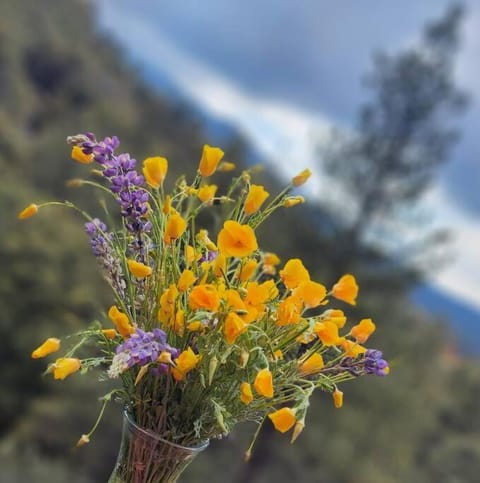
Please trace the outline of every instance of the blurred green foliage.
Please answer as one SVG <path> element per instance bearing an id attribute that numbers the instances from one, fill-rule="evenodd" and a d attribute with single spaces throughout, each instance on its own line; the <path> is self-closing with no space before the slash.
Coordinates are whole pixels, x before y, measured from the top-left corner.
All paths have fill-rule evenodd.
<path id="1" fill-rule="evenodd" d="M 2 0 L 0 7 L 0 215 L 0 321 L 2 390 L 0 394 L 0 480 L 10 483 L 29 481 L 86 483 L 106 481 L 113 465 L 120 436 L 120 408 L 112 405 L 91 444 L 73 452 L 74 441 L 91 427 L 99 408 L 98 397 L 108 390 L 107 383 L 79 375 L 58 383 L 40 375 L 45 363 L 29 359 L 30 351 L 47 336 L 60 336 L 85 326 L 103 312 L 110 302 L 109 290 L 99 275 L 78 216 L 63 209 L 52 208 L 20 224 L 14 215 L 29 202 L 65 197 L 77 201 L 95 212 L 99 206 L 87 187 L 77 191 L 65 186 L 65 181 L 86 171 L 70 161 L 65 136 L 88 129 L 102 135 L 119 134 L 123 148 L 139 157 L 155 154 L 166 155 L 171 160 L 169 178 L 195 168 L 205 137 L 200 123 L 190 111 L 150 92 L 127 64 L 121 51 L 92 26 L 96 16 L 89 3 L 78 0 Z M 362 264 L 353 262 L 347 269 L 356 271 L 361 287 L 359 307 L 351 311 L 353 317 L 372 315 L 380 328 L 371 343 L 383 348 L 393 367 L 388 379 L 371 378 L 345 385 L 345 406 L 341 411 L 333 409 L 329 394 L 317 394 L 310 410 L 305 431 L 293 447 L 286 438 L 266 427 L 248 466 L 242 460 L 252 427 L 238 428 L 227 440 L 216 442 L 189 468 L 183 481 L 238 482 L 268 483 L 281 481 L 354 483 L 425 482 L 476 482 L 480 469 L 480 416 L 475 406 L 480 394 L 480 372 L 476 362 L 459 358 L 442 326 L 412 306 L 408 299 L 409 277 L 393 277 L 395 267 L 373 280 L 363 257 Z M 300 256 L 318 279 L 330 284 L 340 275 L 334 262 L 339 231 L 320 206 L 308 205 L 283 212 L 260 231 L 261 245 L 279 253 L 282 258 Z M 229 159 L 241 165 L 244 142 L 239 137 L 224 147 Z M 279 184 L 268 170 L 257 178 L 273 190 Z M 381 255 L 365 248 L 356 254 L 378 260 Z"/>

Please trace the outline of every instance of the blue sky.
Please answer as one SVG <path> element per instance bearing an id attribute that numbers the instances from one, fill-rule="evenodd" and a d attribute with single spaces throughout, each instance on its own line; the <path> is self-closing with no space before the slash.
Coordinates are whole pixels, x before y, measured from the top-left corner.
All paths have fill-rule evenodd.
<path id="1" fill-rule="evenodd" d="M 315 167 L 319 164 L 315 147 L 325 139 L 331 126 L 351 129 L 357 108 L 368 94 L 360 82 L 371 66 L 372 52 L 380 49 L 395 52 L 414 43 L 418 39 L 425 21 L 439 17 L 451 2 L 436 0 L 389 2 L 382 0 L 328 2 L 317 0 L 304 0 L 300 2 L 273 0 L 205 0 L 201 1 L 105 0 L 99 4 L 100 21 L 128 50 L 136 62 L 147 64 L 169 79 L 181 93 L 206 111 L 233 124 L 288 175 L 305 166 Z M 478 127 L 480 119 L 477 97 L 480 92 L 480 4 L 467 1 L 467 16 L 462 33 L 463 41 L 456 69 L 456 78 L 459 84 L 470 92 L 473 101 L 469 111 L 458 123 L 463 132 L 461 143 L 455 148 L 451 161 L 425 198 L 423 208 L 436 225 L 453 229 L 456 235 L 454 250 L 457 254 L 456 261 L 433 279 L 440 287 L 479 307 L 480 277 L 480 195 L 477 185 L 480 176 Z M 321 192 L 323 178 L 319 176 L 311 185 L 312 192 Z"/>

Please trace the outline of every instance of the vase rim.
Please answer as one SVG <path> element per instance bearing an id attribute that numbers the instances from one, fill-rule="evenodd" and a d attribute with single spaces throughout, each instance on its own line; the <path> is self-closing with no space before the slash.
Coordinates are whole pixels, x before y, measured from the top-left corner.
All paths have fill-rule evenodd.
<path id="1" fill-rule="evenodd" d="M 152 431 L 143 428 L 138 425 L 133 419 L 129 412 L 125 409 L 123 412 L 126 419 L 131 426 L 135 428 L 135 430 L 151 438 L 154 438 L 159 441 L 175 447 L 179 449 L 197 453 L 202 451 L 208 447 L 210 442 L 208 439 L 195 446 L 184 446 L 180 444 L 170 441 L 164 438 Z"/>

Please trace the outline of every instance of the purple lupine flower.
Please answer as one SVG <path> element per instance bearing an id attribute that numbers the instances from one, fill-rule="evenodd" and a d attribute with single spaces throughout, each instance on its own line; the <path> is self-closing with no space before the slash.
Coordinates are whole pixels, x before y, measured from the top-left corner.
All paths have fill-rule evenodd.
<path id="1" fill-rule="evenodd" d="M 215 251 L 213 251 L 207 250 L 198 261 L 198 264 L 200 264 L 204 262 L 210 262 L 216 259 L 218 255 L 219 254 Z"/>
<path id="2" fill-rule="evenodd" d="M 389 370 L 388 362 L 382 358 L 383 355 L 381 351 L 372 349 L 366 351 L 364 358 L 364 366 L 366 374 L 374 374 L 378 376 L 384 376 L 388 374 Z"/>
<path id="3" fill-rule="evenodd" d="M 123 275 L 122 265 L 112 246 L 112 242 L 113 234 L 107 231 L 107 226 L 100 219 L 96 218 L 85 224 L 85 231 L 90 238 L 90 242 L 92 250 L 102 268 L 103 275 L 120 296 L 124 296 L 126 285 Z"/>
<path id="4" fill-rule="evenodd" d="M 105 137 L 102 141 L 97 141 L 93 133 L 87 133 L 68 137 L 66 142 L 81 147 L 84 154 L 93 154 L 95 161 L 103 166 L 103 176 L 110 181 L 110 188 L 120 205 L 122 215 L 125 219 L 128 231 L 137 236 L 133 245 L 134 250 L 143 253 L 144 249 L 144 243 L 142 239 L 142 233 L 148 233 L 152 228 L 152 224 L 144 218 L 148 210 L 149 193 L 143 189 L 145 181 L 143 176 L 139 175 L 135 169 L 137 162 L 126 153 L 116 155 L 115 150 L 121 145 L 117 136 Z"/>
<path id="5" fill-rule="evenodd" d="M 108 371 L 109 376 L 114 378 L 126 370 L 136 365 L 143 366 L 147 364 L 156 362 L 162 352 L 169 352 L 173 361 L 179 356 L 180 351 L 166 343 L 166 334 L 163 330 L 156 328 L 151 332 L 146 332 L 137 328 L 133 334 L 123 343 L 116 347 L 116 354 Z M 158 374 L 159 375 L 168 367 L 165 363 L 163 368 L 160 363 Z"/>

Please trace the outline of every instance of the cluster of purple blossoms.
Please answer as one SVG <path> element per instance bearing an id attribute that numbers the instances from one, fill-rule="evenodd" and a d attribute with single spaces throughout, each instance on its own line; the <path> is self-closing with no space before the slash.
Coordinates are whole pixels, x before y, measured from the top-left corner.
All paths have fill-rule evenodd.
<path id="1" fill-rule="evenodd" d="M 103 174 L 111 183 L 110 187 L 121 207 L 121 213 L 126 221 L 126 227 L 131 233 L 136 235 L 136 250 L 143 251 L 142 233 L 148 233 L 152 227 L 151 222 L 145 219 L 148 209 L 149 193 L 142 188 L 145 184 L 144 178 L 135 171 L 136 161 L 127 153 L 115 155 L 115 151 L 120 143 L 117 136 L 107 137 L 97 142 L 94 133 L 87 133 L 69 137 L 67 141 L 71 144 L 81 147 L 83 152 L 88 155 L 92 154 L 96 162 L 103 166 Z"/>
<path id="2" fill-rule="evenodd" d="M 159 357 L 163 353 L 169 353 L 172 361 L 177 358 L 180 352 L 179 350 L 170 346 L 166 341 L 167 337 L 165 332 L 159 328 L 155 328 L 152 332 L 146 332 L 137 328 L 133 334 L 123 343 L 116 347 L 116 354 L 108 371 L 108 375 L 112 378 L 116 378 L 122 373 L 135 365 L 144 366 L 147 364 L 157 362 Z M 157 375 L 166 371 L 168 367 L 167 363 L 161 362 L 157 368 Z"/>
<path id="3" fill-rule="evenodd" d="M 96 218 L 89 222 L 85 223 L 85 230 L 89 237 L 92 250 L 103 270 L 103 275 L 120 296 L 124 296 L 126 285 L 123 274 L 121 262 L 112 248 L 112 242 L 113 234 L 107 232 L 107 227 L 100 219 Z"/>
<path id="4" fill-rule="evenodd" d="M 368 349 L 364 356 L 364 366 L 366 374 L 373 374 L 379 376 L 384 376 L 388 374 L 389 370 L 388 362 L 382 358 L 383 356 L 382 352 L 378 350 L 372 349 Z"/>

